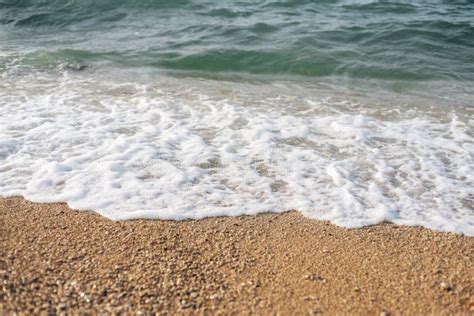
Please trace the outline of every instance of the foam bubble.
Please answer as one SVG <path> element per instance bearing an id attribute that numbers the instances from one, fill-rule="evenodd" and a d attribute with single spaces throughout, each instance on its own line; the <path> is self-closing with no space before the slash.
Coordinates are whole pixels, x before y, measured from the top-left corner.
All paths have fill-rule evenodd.
<path id="1" fill-rule="evenodd" d="M 183 219 L 283 211 L 295 209 L 312 218 L 327 220 L 344 227 L 359 227 L 388 221 L 404 225 L 417 225 L 474 236 L 474 166 L 473 121 L 452 110 L 449 115 L 437 116 L 415 108 L 405 111 L 402 105 L 372 107 L 345 99 L 319 97 L 308 92 L 294 95 L 280 86 L 164 79 L 151 83 L 129 83 L 114 79 L 73 76 L 42 78 L 37 76 L 3 80 L 0 85 L 0 196 L 19 195 L 36 202 L 66 202 L 74 209 L 95 211 L 114 220 L 138 218 Z"/>

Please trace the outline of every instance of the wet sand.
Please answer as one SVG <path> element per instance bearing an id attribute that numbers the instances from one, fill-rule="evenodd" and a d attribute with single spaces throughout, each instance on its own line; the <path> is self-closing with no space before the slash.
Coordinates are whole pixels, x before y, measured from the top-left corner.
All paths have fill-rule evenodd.
<path id="1" fill-rule="evenodd" d="M 389 315 L 449 314 L 468 315 L 474 313 L 474 238 L 450 233 L 442 233 L 418 227 L 404 227 L 388 224 L 360 229 L 345 229 L 325 222 L 308 219 L 296 212 L 178 222 L 143 220 L 113 222 L 94 213 L 73 211 L 64 204 L 37 204 L 18 198 L 2 198 L 0 202 L 0 280 L 2 284 L 0 295 L 0 314 L 26 313 L 121 313 L 210 314 L 354 314 Z"/>

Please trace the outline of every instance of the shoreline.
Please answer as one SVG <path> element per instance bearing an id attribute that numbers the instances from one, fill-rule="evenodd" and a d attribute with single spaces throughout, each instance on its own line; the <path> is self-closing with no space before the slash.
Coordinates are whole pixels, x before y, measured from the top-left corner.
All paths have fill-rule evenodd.
<path id="1" fill-rule="evenodd" d="M 92 212 L 72 211 L 64 203 L 40 204 L 16 198 L 0 198 L 1 274 L 3 288 L 0 298 L 0 314 L 61 312 L 76 313 L 154 312 L 168 314 L 222 313 L 340 314 L 471 314 L 474 310 L 474 239 L 463 235 L 435 231 L 420 227 L 406 227 L 388 223 L 357 229 L 342 228 L 329 223 L 306 218 L 296 211 L 276 214 L 262 214 L 254 216 L 222 217 L 183 221 L 135 220 L 114 222 Z"/>

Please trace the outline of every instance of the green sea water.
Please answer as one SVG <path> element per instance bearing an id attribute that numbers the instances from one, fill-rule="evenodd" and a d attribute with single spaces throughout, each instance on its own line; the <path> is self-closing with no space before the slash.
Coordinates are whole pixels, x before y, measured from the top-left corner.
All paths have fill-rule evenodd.
<path id="1" fill-rule="evenodd" d="M 275 77 L 287 77 L 305 80 L 328 77 L 401 81 L 443 81 L 463 83 L 474 81 L 474 1 L 369 1 L 363 0 L 313 1 L 306 0 L 278 1 L 131 0 L 0 0 L 0 69 L 5 70 L 21 67 L 52 68 L 64 67 L 74 70 L 97 69 L 103 67 L 138 68 L 156 69 L 170 73 L 204 76 Z"/>

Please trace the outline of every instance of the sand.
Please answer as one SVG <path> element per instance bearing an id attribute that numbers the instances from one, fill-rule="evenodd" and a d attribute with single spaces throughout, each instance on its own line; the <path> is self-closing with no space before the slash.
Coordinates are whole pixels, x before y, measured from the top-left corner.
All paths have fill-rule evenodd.
<path id="1" fill-rule="evenodd" d="M 35 204 L 20 198 L 2 198 L 0 202 L 0 280 L 2 284 L 0 296 L 0 314 L 60 313 L 77 314 L 113 313 L 208 314 L 280 314 L 284 315 L 343 314 L 397 315 L 402 314 L 472 314 L 474 310 L 474 238 L 450 233 L 442 233 L 418 227 L 404 227 L 388 224 L 359 229 L 345 229 L 325 222 L 308 219 L 296 212 L 175 222 L 171 221 L 145 220 L 113 222 L 94 213 L 70 210 L 65 204 Z"/>

